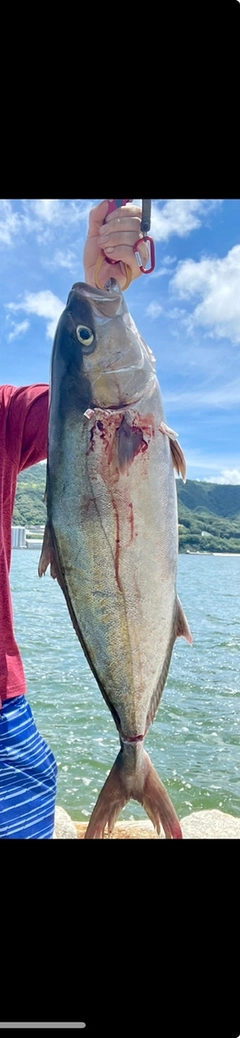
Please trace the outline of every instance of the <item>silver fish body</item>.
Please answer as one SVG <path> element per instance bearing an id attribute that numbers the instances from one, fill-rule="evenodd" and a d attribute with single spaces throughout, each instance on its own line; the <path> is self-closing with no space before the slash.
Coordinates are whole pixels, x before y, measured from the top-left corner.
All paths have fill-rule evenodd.
<path id="1" fill-rule="evenodd" d="M 119 733 L 121 750 L 94 809 L 87 831 L 87 838 L 102 837 L 107 822 L 110 832 L 122 807 L 131 796 L 142 802 L 158 831 L 162 822 L 167 837 L 181 837 L 181 830 L 172 805 L 143 747 L 144 739 L 156 713 L 168 671 L 175 638 L 182 633 L 191 643 L 192 639 L 177 593 L 178 523 L 174 466 L 185 475 L 185 461 L 175 434 L 166 424 L 154 359 L 129 314 L 124 297 L 115 282 L 105 292 L 80 283 L 73 287 L 58 325 L 53 348 L 47 477 L 47 506 L 48 518 L 39 570 L 41 576 L 50 561 L 52 575 L 57 577 L 64 593 L 75 630 L 103 695 L 111 711 Z"/>

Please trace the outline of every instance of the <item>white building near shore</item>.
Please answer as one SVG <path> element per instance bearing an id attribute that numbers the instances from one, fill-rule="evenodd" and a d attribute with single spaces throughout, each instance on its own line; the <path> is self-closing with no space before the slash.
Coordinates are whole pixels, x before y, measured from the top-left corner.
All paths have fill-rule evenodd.
<path id="1" fill-rule="evenodd" d="M 12 526 L 12 548 L 25 549 L 36 549 L 41 550 L 44 530 L 44 527 L 39 526 L 35 528 L 27 529 L 26 527 L 16 526 Z"/>
<path id="2" fill-rule="evenodd" d="M 21 526 L 12 526 L 12 548 L 26 548 L 26 528 Z"/>

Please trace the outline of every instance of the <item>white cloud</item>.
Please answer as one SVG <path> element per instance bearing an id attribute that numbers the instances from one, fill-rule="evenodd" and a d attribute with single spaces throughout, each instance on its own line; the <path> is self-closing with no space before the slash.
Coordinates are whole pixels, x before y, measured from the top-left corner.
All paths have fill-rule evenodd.
<path id="1" fill-rule="evenodd" d="M 164 256 L 162 261 L 163 265 L 158 269 L 153 271 L 151 277 L 153 279 L 158 278 L 164 275 L 172 276 L 172 269 L 170 269 L 170 268 L 172 264 L 176 264 L 177 259 L 176 255 L 172 257 L 168 255 Z"/>
<path id="2" fill-rule="evenodd" d="M 45 227 L 54 226 L 68 226 L 81 220 L 87 220 L 89 212 L 93 203 L 89 200 L 82 199 L 74 200 L 69 199 L 65 200 L 61 199 L 40 199 L 28 200 L 22 200 L 24 211 L 25 225 L 28 230 L 41 226 Z"/>
<path id="3" fill-rule="evenodd" d="M 224 384 L 211 390 L 207 390 L 203 387 L 196 391 L 192 389 L 182 392 L 177 389 L 176 392 L 169 392 L 165 388 L 164 401 L 167 406 L 174 406 L 178 412 L 185 411 L 187 407 L 189 412 L 197 409 L 206 408 L 211 408 L 222 409 L 228 411 L 232 407 L 240 404 L 240 379 Z"/>
<path id="4" fill-rule="evenodd" d="M 164 261 L 165 265 L 169 265 L 175 262 L 176 262 L 177 257 L 175 256 L 172 257 L 168 255 L 165 257 L 163 257 L 163 263 Z"/>
<path id="5" fill-rule="evenodd" d="M 162 307 L 158 302 L 152 301 L 148 306 L 145 313 L 153 319 L 156 319 L 162 311 Z"/>
<path id="6" fill-rule="evenodd" d="M 13 321 L 13 331 L 10 332 L 8 336 L 8 340 L 11 341 L 18 337 L 18 335 L 22 334 L 28 330 L 29 326 L 29 322 L 30 321 L 26 320 L 19 324 L 15 324 Z"/>
<path id="7" fill-rule="evenodd" d="M 16 200 L 18 207 L 18 212 L 14 212 L 13 199 L 0 199 L 0 246 L 10 246 L 21 234 L 21 241 L 26 234 L 34 234 L 39 245 L 48 243 L 56 229 L 62 228 L 67 234 L 70 226 L 74 226 L 74 233 L 77 224 L 87 223 L 89 212 L 95 200 L 77 199 L 26 199 Z"/>
<path id="8" fill-rule="evenodd" d="M 238 469 L 228 470 L 230 469 L 225 469 L 220 476 L 203 477 L 205 482 L 214 482 L 220 484 L 240 485 L 240 470 Z"/>
<path id="9" fill-rule="evenodd" d="M 49 290 L 48 290 L 37 293 L 26 293 L 24 300 L 20 303 L 11 303 L 7 304 L 7 308 L 12 311 L 22 310 L 27 313 L 33 314 L 38 316 L 43 317 L 47 320 L 47 337 L 52 339 L 55 333 L 58 320 L 65 307 L 65 304 Z"/>
<path id="10" fill-rule="evenodd" d="M 30 202 L 30 207 L 39 219 L 52 223 L 53 222 L 58 224 L 61 219 L 61 200 L 52 199 L 37 199 Z"/>
<path id="11" fill-rule="evenodd" d="M 165 204 L 160 208 L 153 202 L 152 209 L 151 232 L 156 241 L 162 241 L 167 240 L 173 234 L 183 237 L 187 236 L 191 231 L 200 227 L 203 221 L 205 221 L 210 212 L 221 205 L 222 200 L 214 199 L 172 199 L 164 200 Z"/>
<path id="12" fill-rule="evenodd" d="M 185 309 L 177 307 L 172 308 L 174 309 L 168 310 L 168 317 L 175 320 L 175 319 L 179 320 L 183 318 L 183 317 L 187 312 Z"/>
<path id="13" fill-rule="evenodd" d="M 171 272 L 168 267 L 162 267 L 156 271 L 152 272 L 152 278 L 158 278 L 163 276 L 166 275 L 170 276 Z"/>
<path id="14" fill-rule="evenodd" d="M 231 452 L 231 455 L 217 454 L 214 450 L 205 453 L 200 447 L 194 449 L 187 446 L 186 441 L 189 442 L 189 432 L 182 430 L 180 438 L 181 446 L 184 450 L 187 466 L 188 478 L 195 479 L 206 482 L 213 483 L 238 485 L 240 482 L 240 467 L 239 469 L 240 456 Z"/>
<path id="15" fill-rule="evenodd" d="M 70 249 L 66 249 L 65 251 L 58 249 L 51 260 L 46 258 L 42 259 L 43 265 L 49 269 L 54 270 L 58 268 L 58 267 L 62 267 L 73 271 L 76 266 L 77 261 L 79 267 L 81 263 L 77 260 L 77 256 L 75 252 Z"/>
<path id="16" fill-rule="evenodd" d="M 54 261 L 58 266 L 66 268 L 71 269 L 76 261 L 76 254 L 70 250 L 66 250 L 66 252 L 60 251 L 62 250 L 57 250 L 54 257 Z"/>
<path id="17" fill-rule="evenodd" d="M 12 205 L 13 200 L 0 200 L 0 241 L 5 245 L 12 244 L 13 236 L 19 233 L 35 233 L 39 244 L 48 242 L 50 234 L 56 228 L 63 228 L 67 231 L 70 225 L 76 225 L 84 220 L 87 224 L 90 209 L 96 203 L 96 199 L 22 199 L 17 201 L 20 208 L 18 213 L 14 212 Z M 157 241 L 167 241 L 171 235 L 176 234 L 181 237 L 187 235 L 194 229 L 200 226 L 207 217 L 210 211 L 221 204 L 221 200 L 201 199 L 196 200 L 180 199 L 152 201 L 152 223 L 151 232 Z M 166 267 L 175 261 L 168 255 L 165 262 Z M 141 200 L 135 200 L 141 207 Z M 158 276 L 162 275 L 157 271 Z"/>
<path id="18" fill-rule="evenodd" d="M 199 295 L 203 298 L 188 319 L 188 328 L 192 330 L 194 326 L 201 325 L 212 329 L 212 335 L 219 337 L 227 337 L 234 343 L 240 343 L 240 245 L 235 245 L 224 258 L 202 258 L 198 263 L 190 259 L 179 264 L 178 268 L 171 281 L 171 288 L 175 290 L 181 298 L 188 298 Z"/>
<path id="19" fill-rule="evenodd" d="M 19 215 L 13 211 L 10 200 L 0 199 L 0 243 L 3 243 L 3 245 L 11 245 L 13 240 L 14 234 L 15 236 L 19 229 Z"/>

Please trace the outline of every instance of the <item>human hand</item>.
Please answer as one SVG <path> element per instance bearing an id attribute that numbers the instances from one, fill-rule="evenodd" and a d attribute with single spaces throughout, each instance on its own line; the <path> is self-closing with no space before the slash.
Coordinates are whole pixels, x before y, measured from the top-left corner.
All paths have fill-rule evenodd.
<path id="1" fill-rule="evenodd" d="M 141 276 L 141 272 L 133 248 L 137 241 L 142 238 L 141 225 L 142 213 L 140 208 L 130 203 L 108 214 L 108 199 L 104 201 L 90 211 L 88 234 L 84 250 L 83 258 L 86 282 L 94 287 L 96 286 L 95 275 L 97 261 L 103 249 L 107 256 L 115 261 L 114 267 L 108 263 L 102 254 L 102 265 L 98 277 L 99 283 L 103 287 L 111 276 L 115 278 L 123 289 L 126 283 L 126 277 L 125 264 L 130 267 L 133 280 Z M 143 241 L 138 248 L 143 266 L 147 265 L 149 255 L 148 244 Z"/>

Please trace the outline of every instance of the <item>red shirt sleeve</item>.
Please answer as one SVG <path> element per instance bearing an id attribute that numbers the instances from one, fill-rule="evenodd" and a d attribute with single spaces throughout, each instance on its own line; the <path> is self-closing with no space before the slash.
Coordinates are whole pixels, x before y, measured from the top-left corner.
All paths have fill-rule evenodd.
<path id="1" fill-rule="evenodd" d="M 26 694 L 26 679 L 22 660 L 13 630 L 13 613 L 9 577 L 11 554 L 11 526 L 17 481 L 19 471 L 45 459 L 47 454 L 49 387 L 43 384 L 18 388 L 8 385 L 0 386 L 0 491 L 1 513 L 0 578 L 0 706 L 4 699 Z"/>
<path id="2" fill-rule="evenodd" d="M 49 401 L 49 386 L 44 384 L 39 384 L 18 388 L 12 387 L 8 408 L 6 427 L 6 437 L 5 444 L 7 453 L 13 464 L 17 466 L 18 472 L 46 458 L 47 454 Z"/>

